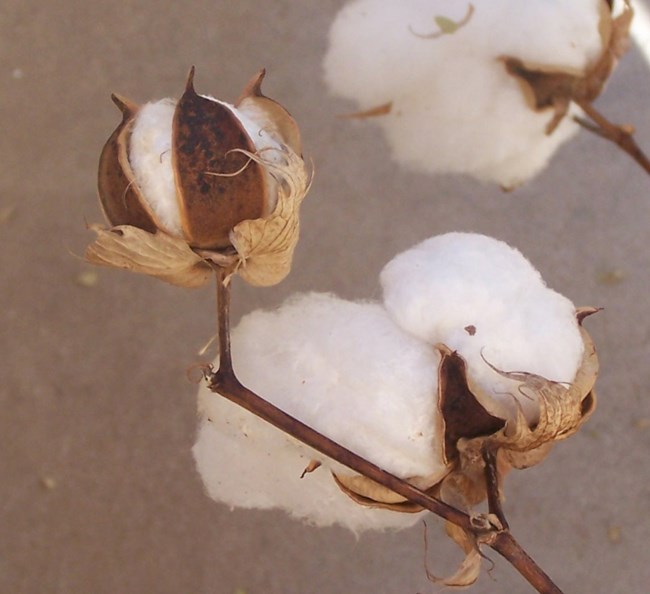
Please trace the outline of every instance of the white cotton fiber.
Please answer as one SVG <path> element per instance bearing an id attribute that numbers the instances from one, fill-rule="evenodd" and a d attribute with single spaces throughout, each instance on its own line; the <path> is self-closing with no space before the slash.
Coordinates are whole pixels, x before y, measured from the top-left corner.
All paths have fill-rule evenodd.
<path id="1" fill-rule="evenodd" d="M 490 368 L 485 361 L 504 371 L 523 371 L 540 375 L 548 379 L 561 382 L 572 382 L 582 357 L 583 345 L 575 314 L 575 307 L 569 300 L 547 287 L 539 274 L 519 251 L 498 240 L 478 234 L 450 233 L 432 238 L 397 256 L 385 266 L 381 274 L 385 306 L 396 323 L 406 331 L 430 344 L 443 343 L 460 353 L 467 361 L 470 375 L 476 381 L 512 414 L 513 395 L 518 399 L 530 421 L 534 421 L 538 412 L 535 402 L 519 393 L 518 383 L 502 377 Z"/>
<path id="2" fill-rule="evenodd" d="M 599 30 L 601 11 L 605 9 L 603 0 L 472 0 L 474 10 L 467 23 L 452 33 L 431 40 L 423 37 L 440 30 L 434 18 L 445 17 L 459 23 L 467 14 L 470 3 L 464 0 L 358 0 L 349 3 L 339 12 L 330 31 L 330 45 L 324 63 L 326 81 L 333 94 L 356 101 L 361 111 L 392 102 L 392 111 L 387 115 L 373 118 L 384 130 L 396 160 L 413 169 L 422 171 L 467 173 L 483 180 L 492 180 L 508 187 L 516 186 L 542 169 L 558 146 L 577 131 L 578 126 L 567 117 L 550 137 L 545 134 L 545 129 L 552 116 L 550 109 L 538 114 L 526 102 L 519 82 L 507 73 L 499 57 L 510 56 L 551 69 L 581 73 L 602 53 L 603 45 Z"/>
<path id="3" fill-rule="evenodd" d="M 166 231 L 172 235 L 179 237 L 183 236 L 172 161 L 172 124 L 176 102 L 171 99 L 164 99 L 159 101 L 147 103 L 137 113 L 130 138 L 129 161 L 137 183 L 145 199 Z"/>
<path id="4" fill-rule="evenodd" d="M 274 404 L 353 451 L 401 477 L 426 476 L 442 472 L 441 441 L 432 421 L 436 405 L 438 355 L 430 346 L 396 327 L 380 304 L 347 302 L 330 295 L 312 294 L 295 297 L 276 311 L 258 311 L 244 317 L 232 334 L 234 369 L 243 383 Z M 209 494 L 216 500 L 238 507 L 280 508 L 317 525 L 341 524 L 354 530 L 411 526 L 418 516 L 362 508 L 340 492 L 333 481 L 328 468 L 343 469 L 219 396 L 203 388 L 200 394 L 201 427 L 194 453 Z M 300 480 L 300 475 L 312 458 L 324 461 L 324 466 Z"/>

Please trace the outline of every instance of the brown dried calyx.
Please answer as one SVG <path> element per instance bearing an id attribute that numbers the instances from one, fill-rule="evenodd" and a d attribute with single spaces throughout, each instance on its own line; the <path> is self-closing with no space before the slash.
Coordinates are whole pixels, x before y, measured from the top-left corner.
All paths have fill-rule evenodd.
<path id="1" fill-rule="evenodd" d="M 438 371 L 438 428 L 443 437 L 443 457 L 446 469 L 436 476 L 407 478 L 411 484 L 455 507 L 469 512 L 488 497 L 484 456 L 486 450 L 495 454 L 497 462 L 497 478 L 499 482 L 511 468 L 524 469 L 542 461 L 555 443 L 568 437 L 578 430 L 596 408 L 596 397 L 594 388 L 599 366 L 593 341 L 582 325 L 583 318 L 599 310 L 594 308 L 579 308 L 576 313 L 584 345 L 583 357 L 573 382 L 569 384 L 554 382 L 530 373 L 502 371 L 490 366 L 501 375 L 520 382 L 519 391 L 539 404 L 539 421 L 530 426 L 519 404 L 514 417 L 502 418 L 495 413 L 493 398 L 472 380 L 463 357 L 442 345 L 436 346 L 441 356 Z M 422 507 L 406 500 L 389 489 L 363 476 L 334 474 L 334 480 L 344 493 L 361 505 L 409 513 L 423 511 Z M 480 568 L 480 556 L 475 536 L 449 524 L 448 533 L 463 549 L 467 556 L 465 563 L 455 575 L 441 581 L 448 585 L 469 585 L 477 579 Z"/>
<path id="2" fill-rule="evenodd" d="M 252 79 L 234 106 L 195 93 L 192 68 L 183 97 L 176 103 L 170 100 L 139 106 L 114 95 L 113 100 L 123 113 L 122 120 L 105 145 L 99 161 L 98 188 L 102 209 L 113 228 L 91 227 L 99 236 L 85 251 L 89 262 L 141 272 L 184 287 L 199 286 L 206 282 L 214 265 L 226 266 L 254 285 L 272 285 L 283 279 L 289 271 L 299 229 L 299 205 L 309 189 L 309 177 L 303 160 L 299 129 L 294 120 L 282 106 L 262 94 L 263 70 Z"/>
<path id="3" fill-rule="evenodd" d="M 621 14 L 614 19 L 611 13 L 611 3 L 602 0 L 600 31 L 603 49 L 599 57 L 582 73 L 541 64 L 527 63 L 516 57 L 508 56 L 501 57 L 508 72 L 520 81 L 526 100 L 535 111 L 553 109 L 553 115 L 546 128 L 547 134 L 551 134 L 556 128 L 567 113 L 572 102 L 580 106 L 590 104 L 599 96 L 616 65 L 629 46 L 629 31 L 633 15 L 629 0 L 626 0 Z"/>

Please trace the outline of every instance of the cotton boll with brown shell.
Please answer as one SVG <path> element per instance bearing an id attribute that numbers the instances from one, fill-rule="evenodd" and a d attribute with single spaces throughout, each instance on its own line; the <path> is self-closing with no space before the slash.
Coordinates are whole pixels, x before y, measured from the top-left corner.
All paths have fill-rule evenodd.
<path id="1" fill-rule="evenodd" d="M 192 70 L 184 93 L 178 102 L 169 98 L 139 107 L 114 95 L 114 100 L 123 113 L 123 120 L 105 145 L 100 159 L 98 185 L 102 207 L 113 229 L 104 230 L 93 226 L 100 236 L 88 249 L 87 257 L 91 262 L 145 273 L 182 286 L 197 286 L 205 281 L 211 263 L 229 267 L 253 284 L 266 285 L 277 283 L 288 273 L 297 239 L 299 206 L 309 187 L 309 177 L 302 158 L 300 136 L 296 123 L 286 110 L 260 92 L 264 71 L 251 80 L 235 106 L 194 91 Z M 184 269 L 181 276 L 157 274 L 157 269 Z M 137 229 L 125 232 L 124 226 Z"/>

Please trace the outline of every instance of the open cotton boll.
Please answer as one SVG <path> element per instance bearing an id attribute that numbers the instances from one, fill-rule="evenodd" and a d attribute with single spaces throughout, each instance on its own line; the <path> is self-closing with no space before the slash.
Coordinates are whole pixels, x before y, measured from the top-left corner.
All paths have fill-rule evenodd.
<path id="1" fill-rule="evenodd" d="M 607 7 L 603 0 L 550 1 L 476 0 L 471 3 L 464 1 L 434 0 L 357 0 L 346 5 L 338 14 L 330 30 L 330 45 L 324 62 L 325 78 L 333 94 L 356 101 L 362 111 L 391 102 L 391 112 L 373 119 L 384 128 L 395 160 L 419 171 L 466 173 L 510 187 L 517 185 L 543 168 L 554 151 L 578 130 L 578 125 L 566 117 L 552 135 L 546 136 L 545 129 L 552 115 L 549 110 L 536 112 L 528 105 L 518 81 L 506 72 L 501 56 L 513 56 L 527 62 L 581 74 L 604 50 L 599 28 L 602 12 Z M 440 28 L 435 19 L 441 16 L 459 24 L 468 16 L 468 20 L 453 32 L 431 38 Z"/>
<path id="2" fill-rule="evenodd" d="M 232 347 L 237 375 L 243 383 L 286 412 L 386 470 L 404 478 L 444 473 L 441 442 L 434 420 L 436 406 L 438 354 L 425 343 L 399 329 L 379 304 L 347 302 L 330 295 L 310 294 L 291 299 L 277 311 L 258 311 L 244 317 L 232 334 Z M 236 406 L 203 388 L 200 394 L 201 427 L 194 453 L 209 494 L 216 500 L 238 507 L 284 508 L 294 516 L 321 525 L 339 523 L 354 530 L 411 525 L 417 518 L 362 508 L 340 492 L 327 469 L 350 473 Z M 322 460 L 325 466 L 299 479 L 311 458 Z"/>
<path id="3" fill-rule="evenodd" d="M 432 238 L 397 256 L 387 264 L 381 273 L 385 307 L 398 325 L 408 332 L 431 344 L 444 343 L 466 359 L 470 378 L 495 399 L 495 414 L 511 416 L 515 412 L 513 397 L 520 402 L 529 421 L 534 422 L 538 414 L 536 403 L 518 390 L 519 383 L 505 378 L 489 367 L 488 362 L 500 370 L 533 373 L 558 382 L 573 382 L 579 366 L 584 348 L 576 317 L 575 307 L 569 300 L 547 287 L 539 274 L 521 253 L 503 242 L 483 235 L 466 233 L 450 233 Z"/>
<path id="4" fill-rule="evenodd" d="M 179 237 L 183 237 L 180 209 L 173 166 L 172 142 L 173 122 L 177 102 L 171 98 L 145 104 L 138 112 L 135 118 L 129 144 L 129 161 L 136 181 L 144 198 L 164 229 L 170 234 Z M 231 105 L 209 96 L 200 95 L 205 99 L 219 103 L 229 109 L 237 119 L 252 141 L 258 154 L 265 163 L 282 163 L 282 145 L 264 129 L 266 116 L 249 108 L 248 112 L 240 110 Z M 269 197 L 269 213 L 273 211 L 277 202 L 277 183 L 267 167 L 263 167 L 263 173 Z M 225 172 L 205 172 L 212 174 Z"/>

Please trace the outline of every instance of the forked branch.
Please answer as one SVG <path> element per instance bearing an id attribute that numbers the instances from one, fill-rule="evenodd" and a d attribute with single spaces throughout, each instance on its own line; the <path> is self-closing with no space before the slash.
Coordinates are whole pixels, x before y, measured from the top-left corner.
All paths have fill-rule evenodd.
<path id="1" fill-rule="evenodd" d="M 634 131 L 633 127 L 628 125 L 618 125 L 611 122 L 597 110 L 593 106 L 589 101 L 581 101 L 577 103 L 591 121 L 577 116 L 573 118 L 577 123 L 587 130 L 614 143 L 625 152 L 650 175 L 650 160 L 633 138 Z"/>

